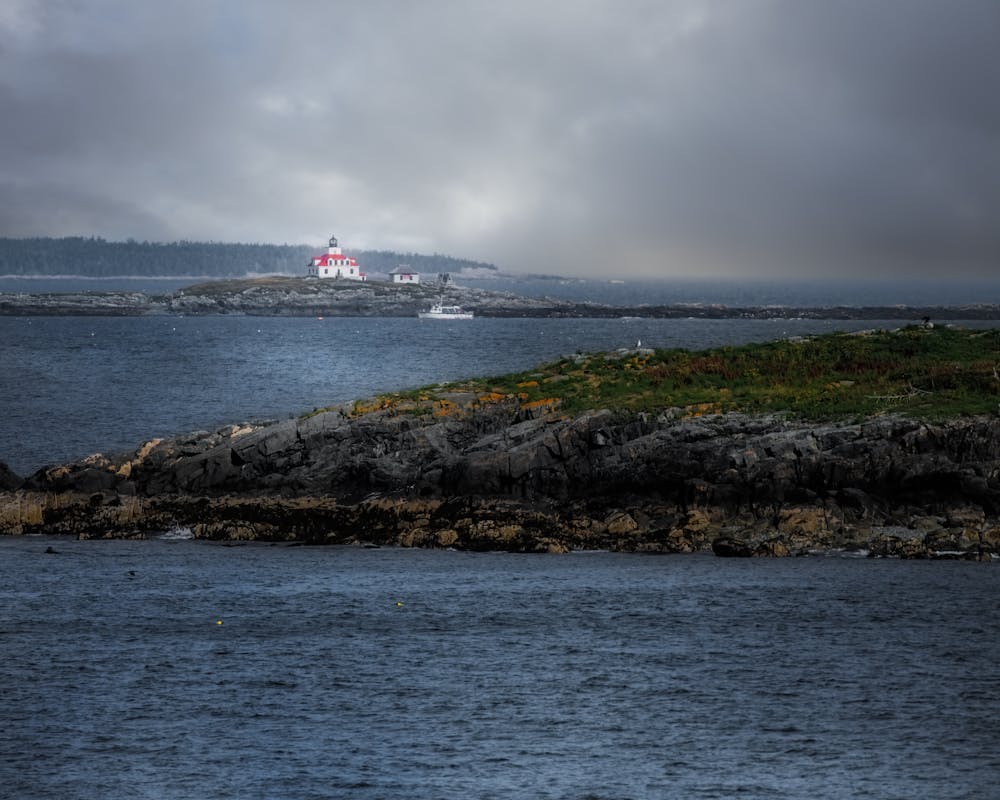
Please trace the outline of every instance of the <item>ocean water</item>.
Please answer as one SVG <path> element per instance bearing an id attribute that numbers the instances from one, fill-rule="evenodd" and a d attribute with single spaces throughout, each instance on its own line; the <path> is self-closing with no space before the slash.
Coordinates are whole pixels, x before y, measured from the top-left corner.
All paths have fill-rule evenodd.
<path id="1" fill-rule="evenodd" d="M 650 557 L 603 553 L 537 556 L 386 549 L 228 546 L 187 540 L 175 538 L 136 542 L 0 536 L 0 799 L 45 800 L 56 798 L 171 800 L 350 798 L 354 800 L 760 798 L 976 799 L 995 797 L 1000 775 L 1000 573 L 988 564 L 840 559 L 725 560 L 706 555 Z M 444 324 L 411 319 L 129 318 L 0 318 L 0 458 L 22 473 L 93 452 L 132 448 L 144 439 L 256 418 L 278 418 L 388 390 L 522 369 L 573 352 L 634 346 L 699 347 L 900 323 L 781 320 L 477 320 Z M 640 291 L 651 302 L 743 302 L 693 291 L 683 301 Z M 624 304 L 637 285 L 603 286 Z M 584 295 L 594 286 L 566 286 Z"/>
<path id="2" fill-rule="evenodd" d="M 225 546 L 192 541 L 78 541 L 0 537 L 0 796 L 28 800 L 69 798 L 170 800 L 312 798 L 371 800 L 750 798 L 981 799 L 995 797 L 1000 773 L 1000 572 L 986 564 L 838 559 L 727 560 L 705 555 L 653 557 L 602 553 L 529 556 L 387 549 Z"/>
<path id="3" fill-rule="evenodd" d="M 767 340 L 808 333 L 899 326 L 900 321 L 571 319 L 478 319 L 448 323 L 406 318 L 342 318 L 156 317 L 0 317 L 0 459 L 21 475 L 93 453 L 128 451 L 149 438 L 216 428 L 239 421 L 286 418 L 323 406 L 366 398 L 374 394 L 452 380 L 523 370 L 566 355 L 635 346 L 695 348 Z"/>

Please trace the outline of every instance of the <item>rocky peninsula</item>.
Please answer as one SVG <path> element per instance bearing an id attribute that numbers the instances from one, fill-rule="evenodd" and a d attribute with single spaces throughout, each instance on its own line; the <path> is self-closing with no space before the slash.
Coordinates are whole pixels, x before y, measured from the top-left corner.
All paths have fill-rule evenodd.
<path id="1" fill-rule="evenodd" d="M 631 350 L 571 358 L 499 380 L 440 386 L 317 410 L 292 420 L 237 425 L 144 443 L 128 454 L 102 455 L 40 470 L 25 480 L 0 468 L 0 534 L 53 533 L 82 537 L 146 537 L 177 529 L 193 537 L 219 540 L 414 546 L 543 553 L 585 549 L 664 553 L 712 551 L 721 556 L 782 556 L 843 551 L 884 556 L 989 560 L 1000 552 L 1000 331 L 904 330 L 695 352 Z M 785 376 L 794 376 L 797 397 L 785 394 Z"/>
<path id="2" fill-rule="evenodd" d="M 411 317 L 440 299 L 446 304 L 459 305 L 482 317 L 580 317 L 723 318 L 772 319 L 779 318 L 913 320 L 930 317 L 936 320 L 957 319 L 1000 319 L 1000 305 L 976 305 L 937 307 L 885 306 L 859 307 L 728 306 L 717 304 L 681 304 L 620 306 L 531 297 L 460 286 L 453 283 L 401 285 L 383 281 L 324 280 L 303 277 L 275 276 L 226 280 L 197 284 L 164 295 L 140 292 L 0 293 L 0 315 L 85 315 L 89 316 L 196 315 L 238 314 L 264 316 L 394 316 Z"/>

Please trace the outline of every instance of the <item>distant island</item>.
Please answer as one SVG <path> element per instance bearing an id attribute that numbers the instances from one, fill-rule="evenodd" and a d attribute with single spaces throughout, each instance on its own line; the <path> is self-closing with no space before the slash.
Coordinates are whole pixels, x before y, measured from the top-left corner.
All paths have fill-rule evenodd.
<path id="1" fill-rule="evenodd" d="M 314 245 L 250 243 L 191 242 L 109 241 L 99 237 L 46 237 L 18 238 L 0 237 L 0 275 L 21 276 L 46 276 L 69 275 L 88 277 L 141 276 L 151 277 L 194 276 L 225 278 L 261 274 L 303 275 L 310 258 L 322 248 Z M 496 272 L 497 267 L 492 264 L 438 254 L 428 255 L 380 250 L 346 250 L 361 262 L 370 273 L 386 275 L 403 262 L 424 273 Z"/>
<path id="2" fill-rule="evenodd" d="M 64 533 L 82 538 L 175 535 L 215 540 L 552 552 L 586 549 L 655 553 L 713 552 L 720 556 L 787 556 L 837 552 L 908 558 L 995 560 L 1000 549 L 1000 331 L 911 326 L 897 331 L 829 335 L 700 351 L 635 349 L 569 357 L 516 374 L 428 387 L 321 409 L 284 421 L 238 424 L 140 444 L 130 453 L 93 455 L 22 477 L 0 468 L 0 534 Z"/>
<path id="3" fill-rule="evenodd" d="M 30 238 L 0 238 L 0 277 L 190 278 L 192 285 L 172 292 L 109 290 L 46 292 L 0 291 L 0 315 L 133 316 L 169 314 L 198 315 L 241 314 L 267 316 L 415 316 L 436 302 L 462 306 L 479 317 L 640 317 L 644 318 L 901 320 L 1000 320 L 1000 305 L 977 303 L 930 305 L 728 305 L 720 303 L 671 303 L 616 304 L 521 295 L 476 287 L 483 278 L 566 280 L 552 275 L 513 276 L 500 272 L 494 264 L 443 255 L 340 249 L 335 236 L 330 238 L 330 250 L 354 264 L 356 274 L 343 278 L 317 265 L 325 258 L 323 246 L 195 242 L 111 242 L 98 237 Z M 419 278 L 410 284 L 395 280 L 403 270 Z"/>
<path id="4" fill-rule="evenodd" d="M 737 319 L 854 319 L 915 321 L 924 318 L 982 320 L 1000 319 L 1000 305 L 979 305 L 916 307 L 902 305 L 861 307 L 731 306 L 721 304 L 617 305 L 525 296 L 458 285 L 452 280 L 441 281 L 436 272 L 417 284 L 404 285 L 385 280 L 357 280 L 280 276 L 228 279 L 195 284 L 170 293 L 158 294 L 134 291 L 89 291 L 54 293 L 0 292 L 0 315 L 59 315 L 134 316 L 158 314 L 206 315 L 235 314 L 267 316 L 415 316 L 435 302 L 461 306 L 481 317 L 575 317 L 611 318 L 615 317 Z"/>

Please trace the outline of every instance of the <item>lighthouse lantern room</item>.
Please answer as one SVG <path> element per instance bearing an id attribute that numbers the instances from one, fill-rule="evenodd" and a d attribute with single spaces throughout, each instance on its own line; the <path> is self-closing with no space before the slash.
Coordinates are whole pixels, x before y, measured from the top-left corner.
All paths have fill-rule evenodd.
<path id="1" fill-rule="evenodd" d="M 355 259 L 343 254 L 335 236 L 330 236 L 327 253 L 313 257 L 308 266 L 307 271 L 308 277 L 329 278 L 341 278 L 364 281 L 368 278 L 366 274 L 360 271 L 360 267 Z"/>

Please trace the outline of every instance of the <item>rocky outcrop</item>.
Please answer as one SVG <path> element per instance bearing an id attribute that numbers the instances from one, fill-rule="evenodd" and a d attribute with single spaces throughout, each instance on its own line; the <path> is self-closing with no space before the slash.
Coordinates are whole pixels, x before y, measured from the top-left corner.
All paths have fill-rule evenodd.
<path id="1" fill-rule="evenodd" d="M 1000 546 L 1000 418 L 963 418 L 935 424 L 889 415 L 852 423 L 805 424 L 776 416 L 723 415 L 698 417 L 591 412 L 570 416 L 508 396 L 465 393 L 384 408 L 336 407 L 295 420 L 240 426 L 147 442 L 130 454 L 95 457 L 40 471 L 0 499 L 0 532 L 46 531 L 86 536 L 146 535 L 179 526 L 205 538 L 342 542 L 532 551 L 596 548 L 643 552 L 713 551 L 719 556 L 786 556 L 843 549 L 883 556 L 989 558 Z"/>
<path id="2" fill-rule="evenodd" d="M 1000 319 L 1000 305 L 975 305 L 931 308 L 898 306 L 862 307 L 739 307 L 711 304 L 613 306 L 599 303 L 580 303 L 550 298 L 535 298 L 450 284 L 395 285 L 384 281 L 325 280 L 304 277 L 272 276 L 263 278 L 226 280 L 196 285 L 163 295 L 134 292 L 0 293 L 0 315 L 94 315 L 131 316 L 151 314 L 213 315 L 234 314 L 273 316 L 348 316 L 411 317 L 440 299 L 449 304 L 458 304 L 481 316 L 504 317 L 621 317 L 726 319 L 731 318 L 764 319 L 788 318 L 885 320 L 948 319 Z"/>
<path id="3" fill-rule="evenodd" d="M 397 285 L 382 281 L 325 280 L 289 277 L 273 277 L 254 279 L 239 279 L 196 285 L 164 295 L 130 292 L 0 293 L 0 315 L 76 315 L 133 316 L 155 314 L 207 315 L 241 314 L 267 316 L 348 316 L 411 317 L 438 301 L 465 306 L 481 315 L 506 316 L 561 314 L 573 308 L 575 304 L 563 301 L 522 297 L 510 293 L 447 285 Z"/>
<path id="4" fill-rule="evenodd" d="M 0 491 L 20 488 L 23 482 L 22 478 L 12 471 L 5 462 L 0 462 Z"/>
<path id="5" fill-rule="evenodd" d="M 0 293 L 0 315 L 63 315 L 86 316 L 137 316 L 149 313 L 157 307 L 155 299 L 143 292 L 89 292 L 57 293 L 19 293 Z"/>
<path id="6" fill-rule="evenodd" d="M 446 284 L 399 285 L 381 281 L 326 280 L 305 278 L 263 278 L 227 281 L 198 285 L 177 291 L 164 299 L 163 311 L 177 314 L 221 314 L 413 317 L 436 302 L 463 306 L 481 315 L 519 315 L 573 305 L 569 303 L 516 296 L 512 294 Z"/>

